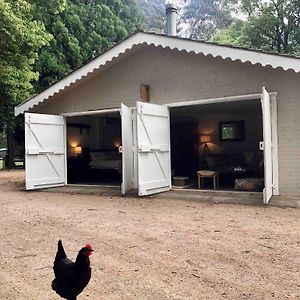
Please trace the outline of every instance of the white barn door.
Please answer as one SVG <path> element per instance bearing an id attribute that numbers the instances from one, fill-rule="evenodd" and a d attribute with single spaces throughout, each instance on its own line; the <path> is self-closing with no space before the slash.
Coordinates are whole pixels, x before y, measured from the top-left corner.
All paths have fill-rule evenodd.
<path id="1" fill-rule="evenodd" d="M 273 156 L 272 149 L 272 135 L 271 116 L 271 112 L 270 95 L 266 90 L 264 86 L 262 89 L 262 94 L 261 101 L 262 105 L 263 127 L 263 136 L 264 166 L 264 176 L 265 186 L 263 192 L 263 202 L 267 205 L 273 194 L 273 164 L 272 160 Z"/>
<path id="2" fill-rule="evenodd" d="M 65 147 L 66 143 L 64 116 L 50 115 L 31 113 L 25 113 L 25 150 L 26 184 L 26 190 L 50 187 L 61 186 L 65 185 L 66 177 Z"/>
<path id="3" fill-rule="evenodd" d="M 137 145 L 138 151 L 137 157 L 138 165 L 138 192 L 139 196 L 149 195 L 161 192 L 171 190 L 171 174 L 170 151 L 170 131 L 169 112 L 168 107 L 159 105 L 140 102 L 137 102 Z"/>
<path id="4" fill-rule="evenodd" d="M 122 139 L 122 181 L 121 190 L 123 196 L 134 187 L 134 152 L 133 129 L 133 123 L 132 110 L 123 104 L 121 104 L 121 117 Z"/>

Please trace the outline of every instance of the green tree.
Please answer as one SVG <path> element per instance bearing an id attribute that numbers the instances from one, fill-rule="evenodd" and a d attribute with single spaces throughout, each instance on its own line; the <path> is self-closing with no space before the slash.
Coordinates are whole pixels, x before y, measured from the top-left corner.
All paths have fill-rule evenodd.
<path id="1" fill-rule="evenodd" d="M 57 81 L 113 45 L 135 31 L 140 25 L 140 15 L 135 0 L 67 0 L 67 2 L 61 3 L 59 11 L 53 11 L 51 7 L 47 7 L 41 14 L 39 1 L 36 1 L 36 17 L 44 23 L 48 32 L 52 34 L 54 38 L 51 40 L 50 44 L 41 49 L 38 60 L 35 66 L 35 70 L 40 73 L 40 77 L 36 87 L 38 91 L 44 89 L 53 83 Z"/>
<path id="2" fill-rule="evenodd" d="M 13 134 L 15 122 L 13 107 L 22 101 L 21 100 L 26 99 L 32 91 L 32 82 L 38 78 L 38 73 L 32 71 L 32 67 L 37 57 L 38 50 L 49 42 L 51 36 L 45 32 L 45 28 L 41 22 L 33 20 L 32 13 L 32 5 L 28 2 L 24 0 L 0 0 L 0 131 L 4 132 L 7 140 L 8 156 L 7 162 L 9 167 L 13 167 L 13 149 L 14 145 L 13 140 Z"/>
<path id="3" fill-rule="evenodd" d="M 138 3 L 140 7 L 142 13 L 143 25 L 143 29 L 147 31 L 159 33 L 163 33 L 165 29 L 165 1 L 159 0 L 138 0 Z"/>
<path id="4" fill-rule="evenodd" d="M 208 40 L 221 28 L 227 27 L 231 23 L 232 19 L 229 11 L 223 4 L 224 1 L 220 0 L 188 0 L 186 5 L 183 10 L 181 18 L 181 23 L 185 24 L 186 30 L 185 35 L 190 38 L 195 39 Z"/>
<path id="5" fill-rule="evenodd" d="M 244 25 L 247 23 L 242 20 L 237 19 L 233 21 L 233 22 L 230 26 L 225 29 L 223 29 L 219 31 L 213 36 L 212 41 L 222 44 L 227 45 L 231 45 L 245 47 L 251 47 L 251 43 L 249 42 L 247 38 L 244 34 L 244 29 L 245 31 Z"/>
<path id="6" fill-rule="evenodd" d="M 235 8 L 237 12 L 244 13 L 247 17 L 246 21 L 236 20 L 226 29 L 219 31 L 213 38 L 213 40 L 220 43 L 254 48 L 282 53 L 300 54 L 300 4 L 299 0 L 273 0 L 264 2 L 256 0 L 244 0 L 240 1 L 229 1 L 230 5 Z"/>

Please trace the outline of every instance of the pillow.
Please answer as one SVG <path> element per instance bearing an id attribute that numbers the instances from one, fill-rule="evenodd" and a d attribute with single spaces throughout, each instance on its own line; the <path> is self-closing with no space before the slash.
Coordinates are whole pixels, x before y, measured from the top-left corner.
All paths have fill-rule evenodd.
<path id="1" fill-rule="evenodd" d="M 90 156 L 91 160 L 96 160 L 94 154 L 94 152 L 90 152 Z"/>
<path id="2" fill-rule="evenodd" d="M 112 152 L 106 152 L 106 159 L 109 160 L 119 160 L 120 158 L 120 153 L 115 151 L 110 151 Z"/>
<path id="3" fill-rule="evenodd" d="M 94 160 L 107 160 L 107 157 L 106 152 L 91 152 L 90 155 L 91 155 L 91 159 Z"/>

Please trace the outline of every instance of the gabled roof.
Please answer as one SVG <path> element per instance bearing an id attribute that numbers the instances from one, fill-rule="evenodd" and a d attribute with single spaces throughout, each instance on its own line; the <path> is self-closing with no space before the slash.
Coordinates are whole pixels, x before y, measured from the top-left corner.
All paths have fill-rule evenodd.
<path id="1" fill-rule="evenodd" d="M 175 49 L 179 51 L 192 52 L 196 54 L 202 54 L 205 56 L 219 57 L 225 59 L 229 59 L 233 61 L 239 61 L 243 63 L 248 62 L 254 65 L 258 64 L 262 66 L 270 66 L 275 69 L 278 68 L 285 70 L 292 70 L 296 72 L 300 72 L 300 57 L 272 53 L 256 50 L 241 48 L 230 46 L 221 45 L 213 43 L 182 38 L 151 33 L 137 32 L 92 60 L 42 92 L 16 107 L 15 108 L 15 114 L 16 116 L 30 109 L 54 95 L 59 93 L 77 81 L 99 69 L 122 54 L 130 50 L 135 46 L 140 45 L 144 45 L 160 47 L 164 48 Z"/>

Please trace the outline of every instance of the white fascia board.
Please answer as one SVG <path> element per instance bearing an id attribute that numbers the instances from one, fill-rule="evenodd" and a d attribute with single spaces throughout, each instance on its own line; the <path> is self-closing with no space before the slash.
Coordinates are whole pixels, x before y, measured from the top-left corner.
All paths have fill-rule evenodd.
<path id="1" fill-rule="evenodd" d="M 233 61 L 248 62 L 252 64 L 259 64 L 263 66 L 270 66 L 274 68 L 281 68 L 286 71 L 288 70 L 292 70 L 296 72 L 300 72 L 300 59 L 287 56 L 261 52 L 244 49 L 234 48 L 230 46 L 218 45 L 212 43 L 195 41 L 188 39 L 177 38 L 171 37 L 167 37 L 160 35 L 147 35 L 147 39 L 145 41 L 148 45 L 152 44 L 156 46 L 160 46 L 164 48 L 176 49 L 179 51 L 193 52 L 196 54 L 202 54 L 205 56 L 219 57 L 223 59 L 229 59 Z"/>
<path id="2" fill-rule="evenodd" d="M 28 110 L 39 103 L 58 93 L 67 87 L 96 70 L 110 61 L 134 47 L 134 46 L 143 44 L 151 46 L 173 49 L 180 51 L 191 52 L 198 54 L 202 54 L 205 56 L 219 57 L 223 59 L 229 59 L 233 61 L 239 61 L 243 63 L 249 62 L 254 65 L 258 64 L 262 66 L 270 66 L 273 68 L 280 68 L 286 71 L 288 70 L 292 70 L 296 72 L 300 72 L 300 59 L 286 56 L 282 56 L 270 53 L 259 52 L 243 49 L 235 48 L 228 46 L 218 45 L 207 42 L 201 42 L 188 39 L 138 32 L 115 46 L 58 82 L 53 85 L 46 90 L 35 96 L 26 102 L 16 107 L 15 108 L 15 116 L 16 116 Z"/>

